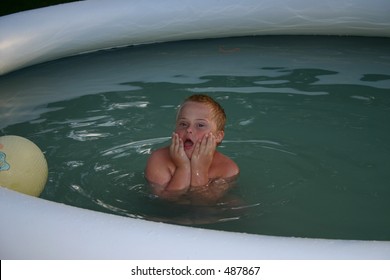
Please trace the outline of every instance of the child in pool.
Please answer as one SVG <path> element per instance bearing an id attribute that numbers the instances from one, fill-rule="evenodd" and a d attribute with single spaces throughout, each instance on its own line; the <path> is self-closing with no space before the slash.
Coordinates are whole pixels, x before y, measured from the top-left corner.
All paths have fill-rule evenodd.
<path id="1" fill-rule="evenodd" d="M 239 168 L 234 161 L 216 150 L 217 145 L 221 143 L 224 137 L 224 128 L 226 120 L 226 115 L 221 105 L 207 95 L 192 95 L 186 99 L 179 109 L 176 119 L 176 126 L 169 146 L 154 151 L 149 158 L 145 171 L 145 176 L 155 194 L 161 198 L 169 200 L 198 204 L 217 202 L 226 192 L 230 187 L 239 173 Z"/>

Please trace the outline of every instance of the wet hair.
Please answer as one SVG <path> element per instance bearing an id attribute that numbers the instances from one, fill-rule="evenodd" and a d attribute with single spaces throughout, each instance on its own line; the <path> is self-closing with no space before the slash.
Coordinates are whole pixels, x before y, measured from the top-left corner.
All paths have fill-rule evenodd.
<path id="1" fill-rule="evenodd" d="M 212 98 L 210 96 L 202 94 L 196 94 L 188 97 L 184 100 L 183 104 L 188 101 L 197 102 L 204 104 L 210 107 L 212 111 L 213 115 L 213 118 L 216 123 L 218 132 L 219 131 L 224 131 L 224 129 L 226 121 L 226 115 L 224 110 L 222 106 Z"/>

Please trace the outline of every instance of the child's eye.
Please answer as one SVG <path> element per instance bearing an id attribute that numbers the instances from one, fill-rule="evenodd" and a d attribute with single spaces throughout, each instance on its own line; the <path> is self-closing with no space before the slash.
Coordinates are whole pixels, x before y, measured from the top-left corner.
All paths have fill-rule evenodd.
<path id="1" fill-rule="evenodd" d="M 203 128 L 207 126 L 203 123 L 198 123 L 197 126 L 199 128 Z"/>
<path id="2" fill-rule="evenodd" d="M 180 127 L 187 127 L 187 123 L 183 122 L 181 122 L 177 125 Z"/>

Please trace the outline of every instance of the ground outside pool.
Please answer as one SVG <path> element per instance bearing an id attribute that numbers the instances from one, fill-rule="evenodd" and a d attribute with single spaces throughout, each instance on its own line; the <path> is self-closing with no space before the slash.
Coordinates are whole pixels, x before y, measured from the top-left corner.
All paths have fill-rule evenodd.
<path id="1" fill-rule="evenodd" d="M 0 77 L 1 96 L 15 96 L 14 101 L 23 104 L 22 110 L 2 119 L 0 135 L 19 135 L 30 139 L 40 147 L 45 154 L 49 167 L 49 178 L 41 198 L 83 208 L 143 219 L 213 229 L 269 235 L 335 239 L 390 240 L 390 174 L 390 123 L 390 38 L 291 36 L 259 36 L 236 38 L 183 41 L 114 49 L 85 54 L 36 65 Z M 209 94 L 223 105 L 228 117 L 224 141 L 218 150 L 234 159 L 242 169 L 239 180 L 224 202 L 214 206 L 182 206 L 161 201 L 149 193 L 143 172 L 147 159 L 152 150 L 169 144 L 177 107 L 184 98 L 195 93 Z"/>

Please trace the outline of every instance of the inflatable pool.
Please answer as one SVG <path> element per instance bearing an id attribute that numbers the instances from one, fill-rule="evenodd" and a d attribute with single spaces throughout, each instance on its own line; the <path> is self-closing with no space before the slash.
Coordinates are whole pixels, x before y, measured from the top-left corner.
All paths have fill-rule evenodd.
<path id="1" fill-rule="evenodd" d="M 11 15 L 0 18 L 0 75 L 32 65 L 60 58 L 103 49 L 140 44 L 178 40 L 257 35 L 345 35 L 390 37 L 390 5 L 387 0 L 363 1 L 339 1 L 329 0 L 314 4 L 309 1 L 297 0 L 197 1 L 136 1 L 86 1 L 55 6 Z M 73 207 L 21 194 L 4 188 L 0 188 L 0 221 L 3 226 L 0 237 L 0 258 L 5 259 L 386 259 L 390 258 L 390 241 L 379 241 L 335 240 L 266 236 L 191 228 L 112 215 Z M 14 104 L 11 95 L 0 107 L 7 122 L 0 124 L 0 128 L 17 121 L 13 116 L 15 111 L 6 104 Z M 38 104 L 40 100 L 32 100 Z"/>

